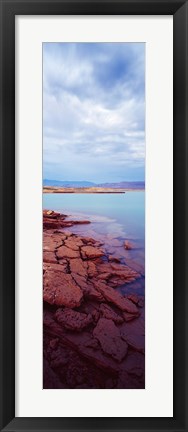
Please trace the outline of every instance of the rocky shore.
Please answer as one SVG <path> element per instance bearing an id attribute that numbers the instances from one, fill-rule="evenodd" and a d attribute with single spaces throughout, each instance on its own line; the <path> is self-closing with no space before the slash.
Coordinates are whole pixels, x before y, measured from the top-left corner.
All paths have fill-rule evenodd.
<path id="1" fill-rule="evenodd" d="M 45 209 L 43 215 L 43 264 L 44 336 L 44 377 L 43 388 L 101 389 L 140 389 L 145 387 L 145 337 L 144 298 L 133 293 L 126 295 L 121 294 L 118 289 L 125 284 L 130 284 L 139 280 L 141 274 L 122 262 L 114 255 L 107 253 L 103 243 L 93 238 L 72 233 L 70 229 L 73 225 L 91 223 L 86 220 L 69 220 L 65 215 Z M 126 250 L 131 249 L 131 244 L 125 240 L 124 245 Z"/>

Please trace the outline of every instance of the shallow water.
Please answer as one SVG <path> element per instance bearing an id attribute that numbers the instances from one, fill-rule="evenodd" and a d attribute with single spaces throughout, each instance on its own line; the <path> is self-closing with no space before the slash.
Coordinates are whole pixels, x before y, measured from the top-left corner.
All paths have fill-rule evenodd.
<path id="1" fill-rule="evenodd" d="M 104 245 L 107 252 L 119 258 L 120 260 L 136 270 L 142 275 L 136 284 L 128 284 L 120 289 L 126 293 L 132 290 L 139 294 L 144 293 L 145 256 L 145 192 L 140 191 L 138 192 L 129 192 L 122 194 L 43 194 L 43 208 L 58 211 L 68 215 L 70 219 L 88 219 L 92 223 L 88 225 L 73 226 L 70 230 L 75 233 L 96 238 L 104 242 Z M 133 249 L 127 252 L 122 244 L 127 239 L 132 243 Z"/>
<path id="2" fill-rule="evenodd" d="M 123 230 L 130 237 L 137 237 L 143 240 L 145 235 L 144 231 L 145 217 L 145 192 L 142 191 L 138 192 L 128 192 L 124 194 L 68 194 L 43 194 L 43 208 L 48 208 L 59 211 L 63 211 L 69 214 L 84 214 L 92 216 L 102 216 L 108 219 L 113 220 L 119 224 Z"/>

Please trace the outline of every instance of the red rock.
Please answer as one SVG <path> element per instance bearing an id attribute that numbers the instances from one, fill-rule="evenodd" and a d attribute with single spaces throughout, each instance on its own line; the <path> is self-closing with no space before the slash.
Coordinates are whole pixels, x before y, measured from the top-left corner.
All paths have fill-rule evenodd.
<path id="1" fill-rule="evenodd" d="M 43 261 L 47 263 L 57 263 L 57 260 L 54 252 L 50 252 L 44 251 L 43 254 Z"/>
<path id="2" fill-rule="evenodd" d="M 108 258 L 109 262 L 111 262 L 120 263 L 122 261 L 118 258 L 113 256 L 114 255 L 109 255 Z"/>
<path id="3" fill-rule="evenodd" d="M 126 342 L 125 344 L 121 338 L 119 330 L 115 325 L 113 321 L 108 319 L 102 318 L 100 318 L 93 332 L 93 336 L 100 342 L 101 347 L 105 354 L 107 354 L 119 362 L 127 355 L 128 346 Z"/>
<path id="4" fill-rule="evenodd" d="M 44 271 L 49 270 L 51 270 L 59 272 L 66 273 L 67 267 L 67 262 L 64 260 L 62 260 L 60 264 L 60 262 L 56 263 L 48 263 L 44 262 L 43 265 L 43 267 Z"/>
<path id="5" fill-rule="evenodd" d="M 95 282 L 95 287 L 98 291 L 102 293 L 106 300 L 114 304 L 120 309 L 134 315 L 135 313 L 137 316 L 138 311 L 137 307 L 129 300 L 125 298 L 120 294 L 112 288 L 108 286 L 103 283 L 99 282 L 97 282 L 96 284 Z"/>
<path id="6" fill-rule="evenodd" d="M 62 224 L 59 220 L 53 219 L 51 220 L 47 218 L 44 218 L 43 221 L 43 228 L 46 229 L 54 229 L 59 228 L 63 225 Z"/>
<path id="7" fill-rule="evenodd" d="M 70 274 L 65 274 L 58 271 L 54 271 L 46 270 L 43 281 L 44 290 L 43 291 L 43 295 L 44 301 L 53 305 L 54 304 L 59 306 L 63 305 L 72 308 L 80 306 L 83 296 L 82 292 L 78 285 L 74 282 Z"/>
<path id="8" fill-rule="evenodd" d="M 65 239 L 64 246 L 68 247 L 66 248 L 70 248 L 70 249 L 75 251 L 79 251 L 79 249 L 78 244 L 77 246 L 74 240 L 72 237 L 69 237 L 66 241 Z"/>
<path id="9" fill-rule="evenodd" d="M 67 238 L 73 235 L 72 234 L 72 233 L 68 231 L 63 230 L 63 233 L 66 237 Z"/>
<path id="10" fill-rule="evenodd" d="M 87 243 L 95 244 L 96 242 L 96 240 L 92 238 L 88 237 L 84 237 L 82 240 L 84 244 L 89 244 Z"/>
<path id="11" fill-rule="evenodd" d="M 143 307 L 144 305 L 144 301 L 142 297 L 139 297 L 135 294 L 130 294 L 132 295 L 128 295 L 127 298 L 129 299 L 139 307 Z"/>
<path id="12" fill-rule="evenodd" d="M 113 270 L 117 272 L 123 272 L 121 273 L 125 272 L 127 274 L 134 275 L 138 275 L 137 272 L 136 272 L 129 267 L 123 264 L 110 263 L 112 264 L 110 264 L 112 269 Z"/>
<path id="13" fill-rule="evenodd" d="M 104 264 L 104 262 L 100 260 L 98 264 L 97 262 L 97 269 L 100 274 L 103 273 L 110 273 L 111 275 L 113 268 L 112 270 L 112 266 L 111 265 L 113 264 L 106 262 Z"/>
<path id="14" fill-rule="evenodd" d="M 47 217 L 47 215 L 44 215 L 43 220 L 43 228 L 46 229 L 58 229 L 66 227 L 70 227 L 74 225 L 85 224 L 89 224 L 90 222 L 91 221 L 83 220 L 84 221 L 63 220 L 66 218 L 61 216 L 59 218 L 53 217 Z"/>
<path id="15" fill-rule="evenodd" d="M 127 322 L 131 321 L 139 316 L 139 311 L 137 314 L 133 314 L 135 315 L 125 312 L 123 312 L 123 317 L 126 322 Z"/>
<path id="16" fill-rule="evenodd" d="M 59 344 L 58 348 L 51 353 L 51 357 L 50 366 L 54 368 L 58 368 L 64 366 L 68 364 L 68 357 L 60 345 Z"/>
<path id="17" fill-rule="evenodd" d="M 55 317 L 58 322 L 65 328 L 69 330 L 76 331 L 80 331 L 84 328 L 88 327 L 92 322 L 92 316 L 87 314 L 78 312 L 74 310 L 66 308 L 62 309 L 58 309 L 55 314 Z"/>
<path id="18" fill-rule="evenodd" d="M 57 228 L 44 231 L 44 260 L 59 257 L 57 262 L 44 262 L 44 300 L 52 305 L 63 306 L 63 310 L 56 312 L 56 321 L 46 318 L 44 312 L 44 323 L 46 342 L 46 355 L 48 360 L 52 358 L 49 365 L 54 368 L 58 368 L 58 374 L 62 379 L 64 372 L 63 366 L 67 364 L 62 359 L 62 351 L 72 352 L 73 357 L 78 355 L 82 362 L 89 365 L 88 360 L 92 366 L 119 377 L 118 381 L 113 378 L 113 385 L 109 383 L 109 388 L 142 388 L 144 384 L 144 368 L 135 365 L 133 355 L 133 363 L 125 361 L 133 354 L 144 357 L 144 335 L 139 329 L 139 322 L 143 323 L 142 317 L 144 313 L 144 308 L 140 309 L 136 308 L 144 305 L 143 299 L 135 295 L 123 296 L 113 288 L 140 277 L 140 274 L 133 270 L 130 259 L 130 267 L 120 263 L 120 259 L 116 257 L 121 255 L 119 247 L 112 257 L 106 256 L 108 261 L 103 258 L 106 252 L 101 249 L 101 243 L 91 238 L 86 239 L 67 231 L 60 232 Z M 62 223 L 74 224 L 74 221 L 66 221 L 60 216 L 55 217 L 51 214 L 44 217 L 49 221 Z M 51 317 L 55 317 L 55 308 L 49 308 Z M 104 378 L 103 388 L 108 388 Z M 130 257 L 129 253 L 124 250 L 123 254 Z M 94 336 L 94 331 L 98 332 L 98 339 Z M 103 326 L 101 320 L 110 324 Z M 89 381 L 83 383 L 88 388 Z M 135 323 L 135 327 L 128 326 Z M 92 330 L 95 325 L 95 328 L 92 335 Z M 94 234 L 89 232 L 89 236 Z M 126 353 L 129 346 L 128 355 Z M 73 358 L 73 368 L 75 365 Z M 79 388 L 76 384 L 74 388 Z"/>
<path id="19" fill-rule="evenodd" d="M 44 232 L 43 237 L 43 247 L 44 251 L 48 251 L 52 252 L 53 251 L 57 248 L 63 244 L 63 241 L 66 237 L 62 234 L 57 233 L 59 234 Z"/>
<path id="20" fill-rule="evenodd" d="M 44 325 L 47 332 L 54 337 L 58 337 L 62 343 L 67 345 L 74 349 L 82 356 L 87 359 L 93 364 L 103 370 L 117 377 L 118 372 L 118 368 L 117 363 L 112 357 L 107 357 L 101 350 L 97 350 L 94 348 L 87 346 L 89 341 L 89 345 L 93 340 L 92 336 L 86 330 L 81 333 L 75 333 L 71 332 L 67 333 L 58 323 L 54 321 L 52 314 L 49 312 L 45 311 L 43 318 L 44 320 Z"/>
<path id="21" fill-rule="evenodd" d="M 94 310 L 92 313 L 92 317 L 95 324 L 97 323 L 100 317 L 100 312 L 98 310 Z"/>
<path id="22" fill-rule="evenodd" d="M 84 294 L 84 296 L 88 299 L 89 299 L 99 302 L 105 301 L 104 297 L 98 290 L 93 287 L 95 286 L 93 286 L 88 283 L 87 287 L 87 291 Z"/>
<path id="23" fill-rule="evenodd" d="M 97 275 L 97 269 L 95 263 L 92 263 L 94 262 L 88 260 L 87 263 L 87 268 L 88 276 L 91 278 Z"/>
<path id="24" fill-rule="evenodd" d="M 129 266 L 141 275 L 143 275 L 143 277 L 145 273 L 145 269 L 143 265 L 144 264 L 138 263 L 138 261 L 134 261 L 134 260 L 127 257 L 131 255 L 128 252 L 124 251 L 125 253 L 125 257 L 127 265 Z"/>
<path id="25" fill-rule="evenodd" d="M 106 262 L 108 263 L 99 263 L 101 264 L 97 266 L 98 273 L 99 271 L 98 279 L 105 280 L 105 279 L 109 281 L 109 283 L 113 285 L 114 286 L 119 286 L 124 284 L 125 283 L 129 283 L 133 281 L 137 278 L 141 276 L 140 275 L 129 267 L 125 265 Z"/>
<path id="26" fill-rule="evenodd" d="M 70 259 L 70 269 L 72 273 L 75 273 L 85 277 L 87 276 L 87 266 L 85 262 L 81 259 L 80 258 Z"/>
<path id="27" fill-rule="evenodd" d="M 129 241 L 125 241 L 124 244 L 125 249 L 127 250 L 131 250 L 132 248 L 132 246 L 130 242 Z"/>
<path id="28" fill-rule="evenodd" d="M 143 298 L 139 298 L 138 305 L 140 308 L 144 307 L 144 299 Z"/>
<path id="29" fill-rule="evenodd" d="M 112 274 L 110 273 L 99 273 L 98 275 L 98 279 L 101 280 L 108 280 L 111 276 L 112 278 Z"/>
<path id="30" fill-rule="evenodd" d="M 60 213 L 50 210 L 43 210 L 43 217 L 52 218 L 57 218 L 61 216 L 61 217 L 65 217 L 65 215 L 61 215 Z"/>
<path id="31" fill-rule="evenodd" d="M 104 318 L 113 320 L 116 324 L 120 324 L 124 322 L 124 319 L 119 315 L 115 312 L 114 311 L 110 306 L 103 303 L 100 305 L 100 309 L 99 309 L 101 314 Z"/>
<path id="32" fill-rule="evenodd" d="M 81 289 L 84 293 L 85 294 L 88 290 L 88 285 L 86 280 L 85 277 L 82 276 L 78 274 L 72 272 L 71 275 L 73 279 L 76 283 Z"/>
<path id="33" fill-rule="evenodd" d="M 139 301 L 139 299 L 137 295 L 135 294 L 130 294 L 132 295 L 128 295 L 127 298 L 131 300 L 131 301 L 137 305 Z"/>
<path id="34" fill-rule="evenodd" d="M 76 251 L 69 248 L 65 246 L 62 246 L 57 249 L 57 256 L 59 259 L 64 258 L 77 258 L 81 255 L 79 255 L 79 251 Z"/>
<path id="35" fill-rule="evenodd" d="M 100 247 L 104 245 L 104 242 L 95 240 L 95 245 L 96 247 Z"/>
<path id="36" fill-rule="evenodd" d="M 145 349 L 145 335 L 144 322 L 142 319 L 138 318 L 133 321 L 123 324 L 120 328 L 120 333 L 122 338 L 126 341 L 129 346 L 139 352 L 144 353 Z"/>
<path id="37" fill-rule="evenodd" d="M 87 302 L 83 302 L 80 308 L 78 309 L 82 312 L 86 313 L 87 315 L 90 314 L 93 316 L 94 316 L 94 312 L 97 312 L 98 314 L 98 319 L 100 315 L 99 313 L 99 309 L 100 305 L 99 303 L 95 301 L 91 302 L 85 301 Z"/>
<path id="38" fill-rule="evenodd" d="M 100 346 L 97 340 L 96 339 L 92 339 L 90 340 L 87 342 L 86 342 L 85 346 L 88 347 L 93 348 L 95 350 L 99 350 L 100 348 Z"/>
<path id="39" fill-rule="evenodd" d="M 71 249 L 76 251 L 80 249 L 78 248 L 83 245 L 83 241 L 82 243 L 81 239 L 77 239 L 77 237 L 75 236 L 70 236 L 72 237 L 68 237 L 65 241 L 65 246 L 66 246 Z"/>
<path id="40" fill-rule="evenodd" d="M 74 221 L 70 221 L 72 224 L 73 225 L 88 224 L 92 223 L 88 220 L 76 220 Z"/>
<path id="41" fill-rule="evenodd" d="M 53 214 L 53 211 L 49 210 L 43 210 L 43 217 L 45 215 L 49 215 Z"/>
<path id="42" fill-rule="evenodd" d="M 83 246 L 81 249 L 81 254 L 83 259 L 87 259 L 98 258 L 104 256 L 104 252 L 100 249 L 92 246 Z"/>

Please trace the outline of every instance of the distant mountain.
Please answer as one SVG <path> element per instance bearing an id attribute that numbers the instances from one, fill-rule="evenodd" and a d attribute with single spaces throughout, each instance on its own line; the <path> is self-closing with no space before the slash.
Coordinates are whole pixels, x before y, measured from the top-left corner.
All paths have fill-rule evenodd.
<path id="1" fill-rule="evenodd" d="M 145 182 L 143 181 L 133 181 L 131 182 L 125 181 L 121 182 L 109 183 L 105 183 L 97 184 L 97 186 L 105 188 L 106 187 L 111 188 L 136 189 L 145 189 Z"/>
<path id="2" fill-rule="evenodd" d="M 64 181 L 44 179 L 43 184 L 43 186 L 64 187 L 74 187 L 78 188 L 87 187 L 96 187 L 111 188 L 132 189 L 145 189 L 145 182 L 143 181 L 135 181 L 129 182 L 127 181 L 110 183 L 105 183 L 97 184 L 92 182 L 86 181 Z"/>
<path id="3" fill-rule="evenodd" d="M 96 186 L 96 184 L 92 182 L 84 181 L 63 181 L 44 179 L 43 182 L 43 186 L 49 186 L 66 187 L 89 187 Z"/>

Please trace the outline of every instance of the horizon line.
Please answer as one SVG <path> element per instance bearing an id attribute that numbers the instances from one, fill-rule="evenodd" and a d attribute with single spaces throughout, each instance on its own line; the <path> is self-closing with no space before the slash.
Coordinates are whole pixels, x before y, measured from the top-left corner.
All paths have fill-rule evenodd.
<path id="1" fill-rule="evenodd" d="M 144 180 L 127 180 L 111 181 L 98 181 L 97 183 L 95 181 L 87 180 L 84 179 L 80 180 L 67 180 L 51 178 L 43 178 L 43 182 L 45 180 L 55 181 L 74 182 L 87 182 L 94 183 L 98 184 L 99 183 L 117 183 L 128 182 L 126 183 L 135 182 L 145 182 L 145 178 Z"/>

